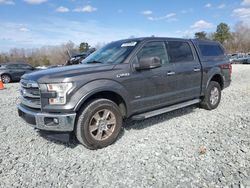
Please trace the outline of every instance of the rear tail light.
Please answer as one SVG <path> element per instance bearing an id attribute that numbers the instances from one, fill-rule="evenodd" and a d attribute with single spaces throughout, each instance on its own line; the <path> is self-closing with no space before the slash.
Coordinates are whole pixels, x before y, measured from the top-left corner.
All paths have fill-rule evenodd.
<path id="1" fill-rule="evenodd" d="M 231 63 L 227 63 L 229 64 L 224 64 L 219 66 L 223 69 L 229 69 L 230 75 L 232 74 L 232 67 Z"/>

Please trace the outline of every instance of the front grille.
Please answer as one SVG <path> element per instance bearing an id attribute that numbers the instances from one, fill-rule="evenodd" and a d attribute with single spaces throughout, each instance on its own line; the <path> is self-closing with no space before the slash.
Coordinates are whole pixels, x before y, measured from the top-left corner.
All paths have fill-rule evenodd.
<path id="1" fill-rule="evenodd" d="M 21 103 L 26 106 L 31 107 L 29 108 L 41 109 L 41 99 L 39 86 L 36 82 L 22 79 L 20 82 L 21 86 L 20 93 L 21 91 Z"/>

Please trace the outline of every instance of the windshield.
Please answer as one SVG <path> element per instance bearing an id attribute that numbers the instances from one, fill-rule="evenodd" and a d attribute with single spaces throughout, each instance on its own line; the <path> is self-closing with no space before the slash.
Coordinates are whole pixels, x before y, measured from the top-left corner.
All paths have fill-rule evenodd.
<path id="1" fill-rule="evenodd" d="M 97 63 L 110 64 L 119 64 L 123 62 L 132 51 L 134 49 L 138 42 L 136 41 L 125 42 L 123 41 L 116 41 L 118 42 L 113 42 L 109 44 L 98 50 L 92 54 L 82 61 L 83 64 Z"/>

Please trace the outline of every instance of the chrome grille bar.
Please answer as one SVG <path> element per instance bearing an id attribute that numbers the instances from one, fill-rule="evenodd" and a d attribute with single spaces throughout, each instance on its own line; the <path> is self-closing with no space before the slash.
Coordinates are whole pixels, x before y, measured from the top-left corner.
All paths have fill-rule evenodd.
<path id="1" fill-rule="evenodd" d="M 40 109 L 41 109 L 41 100 L 40 91 L 38 83 L 34 82 L 35 81 L 25 80 L 21 80 L 20 83 L 21 87 L 20 91 L 21 95 L 21 103 L 26 106 L 31 108 Z"/>

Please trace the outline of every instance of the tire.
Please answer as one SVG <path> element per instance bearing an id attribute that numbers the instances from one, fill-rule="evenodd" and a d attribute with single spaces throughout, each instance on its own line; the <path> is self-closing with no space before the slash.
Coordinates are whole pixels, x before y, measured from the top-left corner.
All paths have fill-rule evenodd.
<path id="1" fill-rule="evenodd" d="M 208 110 L 212 110 L 217 108 L 220 102 L 221 98 L 221 87 L 219 83 L 214 81 L 211 81 L 208 86 L 206 90 L 205 96 L 202 100 L 201 103 L 201 107 Z"/>
<path id="2" fill-rule="evenodd" d="M 105 99 L 96 99 L 85 106 L 80 110 L 78 116 L 75 131 L 76 136 L 79 142 L 89 149 L 95 150 L 96 149 L 100 149 L 106 147 L 111 144 L 115 142 L 120 132 L 122 125 L 123 120 L 122 119 L 122 115 L 117 105 L 113 102 L 109 100 Z"/>
<path id="3" fill-rule="evenodd" d="M 9 75 L 5 74 L 4 74 L 1 76 L 2 82 L 6 84 L 11 82 L 11 77 Z"/>

